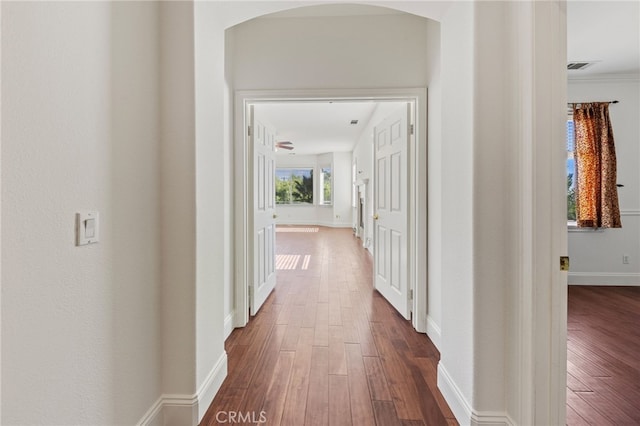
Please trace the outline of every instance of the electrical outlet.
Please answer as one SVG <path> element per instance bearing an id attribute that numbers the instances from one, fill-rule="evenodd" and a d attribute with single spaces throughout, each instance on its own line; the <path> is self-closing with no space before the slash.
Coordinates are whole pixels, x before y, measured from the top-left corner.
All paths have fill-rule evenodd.
<path id="1" fill-rule="evenodd" d="M 622 263 L 625 264 L 629 264 L 629 255 L 625 254 L 623 254 L 622 259 Z"/>

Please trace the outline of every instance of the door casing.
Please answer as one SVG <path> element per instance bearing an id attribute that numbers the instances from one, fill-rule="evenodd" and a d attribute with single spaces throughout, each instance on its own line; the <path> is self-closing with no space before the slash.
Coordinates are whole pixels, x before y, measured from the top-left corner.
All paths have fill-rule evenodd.
<path id="1" fill-rule="evenodd" d="M 408 182 L 410 194 L 409 199 L 408 231 L 410 236 L 408 258 L 409 269 L 408 280 L 414 295 L 411 305 L 413 327 L 420 332 L 427 333 L 427 314 L 428 262 L 420 262 L 419 259 L 428 259 L 427 246 L 427 200 L 428 190 L 421 193 L 417 188 L 428 188 L 426 177 L 420 178 L 419 169 L 427 167 L 427 88 L 397 89 L 283 90 L 241 91 L 235 92 L 234 119 L 234 209 L 235 263 L 233 328 L 245 326 L 249 320 L 249 298 L 248 289 L 250 277 L 253 277 L 253 266 L 248 262 L 251 245 L 250 223 L 249 200 L 253 196 L 251 187 L 252 171 L 249 166 L 249 142 L 247 129 L 249 125 L 249 106 L 266 102 L 363 101 L 384 101 L 407 102 L 412 106 L 412 118 L 414 126 L 414 134 L 410 141 L 408 153 L 410 169 Z"/>

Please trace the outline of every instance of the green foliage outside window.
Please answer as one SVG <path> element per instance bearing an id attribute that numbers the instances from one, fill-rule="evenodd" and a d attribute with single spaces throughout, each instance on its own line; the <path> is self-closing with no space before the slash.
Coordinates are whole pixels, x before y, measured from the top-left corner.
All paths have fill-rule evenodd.
<path id="1" fill-rule="evenodd" d="M 332 178 L 331 167 L 324 167 L 321 169 L 322 177 L 321 175 L 322 181 L 322 189 L 323 193 L 322 194 L 323 196 L 320 204 L 324 204 L 328 205 L 332 204 Z"/>
<path id="2" fill-rule="evenodd" d="M 276 204 L 313 204 L 313 169 L 276 169 Z"/>
<path id="3" fill-rule="evenodd" d="M 575 187 L 573 184 L 573 174 L 569 174 L 567 177 L 567 219 L 570 221 L 576 221 L 576 198 Z"/>

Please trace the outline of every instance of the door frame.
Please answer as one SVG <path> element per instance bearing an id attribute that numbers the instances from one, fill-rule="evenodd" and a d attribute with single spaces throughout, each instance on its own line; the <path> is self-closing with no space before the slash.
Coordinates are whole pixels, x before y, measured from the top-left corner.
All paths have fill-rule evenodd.
<path id="1" fill-rule="evenodd" d="M 233 115 L 234 184 L 234 223 L 235 257 L 234 301 L 233 328 L 243 327 L 249 322 L 249 277 L 253 277 L 253 266 L 247 261 L 251 258 L 248 251 L 251 247 L 249 222 L 250 216 L 248 209 L 252 177 L 252 170 L 248 168 L 250 150 L 247 132 L 249 106 L 266 102 L 309 101 L 391 101 L 408 102 L 412 104 L 413 120 L 415 131 L 409 142 L 410 146 L 408 151 L 410 170 L 408 183 L 410 187 L 408 229 L 410 237 L 408 258 L 409 270 L 408 276 L 409 288 L 413 289 L 414 295 L 411 305 L 412 311 L 412 325 L 418 332 L 427 333 L 427 316 L 428 262 L 420 262 L 419 259 L 428 259 L 427 246 L 427 208 L 428 185 L 425 173 L 417 173 L 422 167 L 427 168 L 427 88 L 387 89 L 332 89 L 235 91 Z M 417 188 L 427 188 L 422 194 Z"/>

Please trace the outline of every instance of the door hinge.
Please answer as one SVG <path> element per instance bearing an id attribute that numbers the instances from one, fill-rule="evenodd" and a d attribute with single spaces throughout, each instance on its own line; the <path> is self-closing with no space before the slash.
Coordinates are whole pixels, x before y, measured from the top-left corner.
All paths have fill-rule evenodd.
<path id="1" fill-rule="evenodd" d="M 563 271 L 569 271 L 570 265 L 570 258 L 567 256 L 561 256 L 560 259 L 560 270 Z"/>
<path id="2" fill-rule="evenodd" d="M 411 289 L 409 291 L 409 300 L 413 300 L 414 296 L 414 291 L 415 290 Z"/>
<path id="3" fill-rule="evenodd" d="M 248 136 L 251 136 L 251 126 L 248 126 Z"/>
<path id="4" fill-rule="evenodd" d="M 413 135 L 414 135 L 414 124 L 411 124 L 410 127 L 410 134 Z"/>

